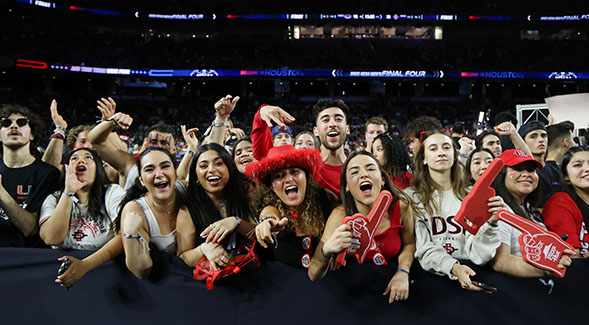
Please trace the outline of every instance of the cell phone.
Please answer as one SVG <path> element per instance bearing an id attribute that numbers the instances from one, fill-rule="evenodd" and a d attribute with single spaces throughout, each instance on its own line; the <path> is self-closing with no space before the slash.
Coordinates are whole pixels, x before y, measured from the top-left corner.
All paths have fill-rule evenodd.
<path id="1" fill-rule="evenodd" d="M 498 292 L 498 290 L 497 288 L 486 284 L 481 282 L 475 281 L 471 281 L 472 284 L 484 290 L 488 293 L 494 293 Z"/>
<path id="2" fill-rule="evenodd" d="M 63 274 L 69 268 L 71 264 L 71 261 L 67 258 L 65 258 L 61 264 L 58 270 L 58 276 Z M 61 285 L 68 290 L 70 290 L 72 286 L 70 285 Z"/>
<path id="3" fill-rule="evenodd" d="M 71 261 L 67 258 L 65 258 L 61 264 L 57 272 L 58 276 L 63 274 L 68 269 L 71 264 Z"/>

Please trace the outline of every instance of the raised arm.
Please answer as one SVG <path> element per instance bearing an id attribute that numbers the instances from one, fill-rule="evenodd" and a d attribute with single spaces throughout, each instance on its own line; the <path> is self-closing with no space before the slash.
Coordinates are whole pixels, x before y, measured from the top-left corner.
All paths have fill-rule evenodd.
<path id="1" fill-rule="evenodd" d="M 65 189 L 61 194 L 56 205 L 56 198 L 52 195 L 48 196 L 44 202 L 41 211 L 40 231 L 39 235 L 47 245 L 58 245 L 63 242 L 69 230 L 72 208 L 72 202 L 75 198 L 74 196 L 78 191 L 89 183 L 89 181 L 82 182 L 78 180 L 75 171 L 74 165 L 66 165 Z"/>
<path id="2" fill-rule="evenodd" d="M 133 120 L 130 116 L 119 112 L 114 114 L 111 118 L 106 119 L 96 126 L 88 135 L 88 137 L 94 147 L 99 153 L 102 159 L 116 169 L 122 176 L 126 177 L 128 172 L 133 166 L 135 163 L 133 156 L 109 140 L 110 135 L 117 125 L 126 130 L 131 124 Z"/>
<path id="3" fill-rule="evenodd" d="M 177 169 L 177 179 L 182 180 L 187 180 L 189 172 L 189 168 L 192 158 L 194 154 L 198 148 L 198 140 L 195 134 L 198 130 L 198 128 L 192 128 L 187 130 L 185 125 L 181 125 L 181 131 L 186 144 L 187 144 L 187 149 Z"/>
<path id="4" fill-rule="evenodd" d="M 229 121 L 230 115 L 234 109 L 240 97 L 236 96 L 234 99 L 231 95 L 227 95 L 216 102 L 214 106 L 216 111 L 216 116 L 211 126 L 211 130 L 209 135 L 205 139 L 202 143 L 215 143 L 219 144 L 223 146 L 225 141 L 225 136 L 227 128 L 229 125 Z"/>
<path id="5" fill-rule="evenodd" d="M 513 144 L 516 149 L 521 149 L 525 151 L 532 156 L 531 151 L 527 145 L 522 137 L 520 136 L 515 127 L 510 121 L 507 121 L 495 126 L 495 131 L 500 135 L 505 136 L 509 136 Z"/>
<path id="6" fill-rule="evenodd" d="M 64 143 L 66 136 L 66 132 L 68 124 L 58 112 L 57 109 L 57 103 L 54 98 L 51 103 L 50 109 L 51 115 L 52 120 L 56 127 L 49 143 L 41 160 L 61 170 L 63 169 L 62 162 L 62 156 L 64 147 Z"/>

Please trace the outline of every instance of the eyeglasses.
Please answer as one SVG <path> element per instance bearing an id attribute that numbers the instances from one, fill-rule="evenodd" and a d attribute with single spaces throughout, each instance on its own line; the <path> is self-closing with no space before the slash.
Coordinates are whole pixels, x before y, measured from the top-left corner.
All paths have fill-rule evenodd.
<path id="1" fill-rule="evenodd" d="M 451 129 L 441 129 L 439 130 L 432 130 L 424 131 L 420 132 L 420 143 L 423 143 L 423 140 L 429 136 L 431 134 L 439 131 L 440 132 L 447 134 L 449 136 L 451 136 Z"/>
<path id="2" fill-rule="evenodd" d="M 7 118 L 3 118 L 0 123 L 1 127 L 9 127 L 12 125 L 13 121 L 13 120 Z M 27 125 L 29 121 L 28 120 L 27 118 L 19 118 L 15 120 L 17 125 L 20 127 L 23 127 Z"/>

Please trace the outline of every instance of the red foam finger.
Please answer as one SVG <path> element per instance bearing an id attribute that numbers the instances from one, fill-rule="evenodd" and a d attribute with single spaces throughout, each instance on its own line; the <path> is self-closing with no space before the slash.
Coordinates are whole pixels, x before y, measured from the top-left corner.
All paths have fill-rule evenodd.
<path id="1" fill-rule="evenodd" d="M 475 235 L 483 224 L 484 225 L 491 217 L 493 214 L 489 213 L 488 200 L 495 195 L 495 190 L 490 187 L 491 184 L 504 165 L 504 162 L 500 159 L 494 159 L 487 169 L 477 181 L 468 195 L 464 199 L 458 212 L 455 217 L 455 220 L 466 230 Z"/>
<path id="2" fill-rule="evenodd" d="M 562 269 L 557 266 L 563 256 L 569 256 L 563 251 L 566 249 L 575 250 L 572 246 L 564 241 L 556 234 L 546 230 L 531 221 L 505 210 L 500 210 L 497 215 L 499 219 L 514 227 L 522 232 L 518 240 L 522 257 L 526 262 L 534 266 L 551 272 L 558 277 L 564 277 L 567 268 Z"/>
<path id="3" fill-rule="evenodd" d="M 352 237 L 350 247 L 338 254 L 336 262 L 345 266 L 345 254 L 355 255 L 359 263 L 363 262 L 369 251 L 375 251 L 374 255 L 379 257 L 375 261 L 380 262 L 376 264 L 386 264 L 377 246 L 374 241 L 374 236 L 384 216 L 393 200 L 392 194 L 384 189 L 380 194 L 376 202 L 367 217 L 359 213 L 344 218 L 343 224 L 347 224 L 351 227 Z"/>

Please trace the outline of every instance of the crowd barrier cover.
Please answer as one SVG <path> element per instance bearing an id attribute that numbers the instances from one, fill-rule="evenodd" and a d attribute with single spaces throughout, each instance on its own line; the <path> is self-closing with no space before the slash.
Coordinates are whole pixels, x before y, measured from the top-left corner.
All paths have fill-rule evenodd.
<path id="1" fill-rule="evenodd" d="M 319 324 L 364 324 L 427 323 L 433 324 L 490 323 L 562 324 L 569 320 L 586 322 L 586 294 L 588 290 L 589 260 L 575 260 L 563 279 L 551 278 L 545 285 L 538 279 L 518 279 L 494 272 L 490 269 L 472 266 L 477 273 L 474 279 L 498 288 L 499 292 L 492 294 L 467 291 L 461 288 L 457 282 L 423 271 L 416 260 L 411 270 L 410 299 L 388 305 L 388 296 L 382 295 L 397 265 L 377 266 L 369 263 L 359 264 L 350 258 L 346 267 L 329 273 L 322 281 L 310 282 L 305 269 L 291 267 L 275 261 L 264 261 L 259 268 L 250 269 L 216 282 L 214 290 L 207 290 L 204 282 L 192 279 L 192 270 L 175 256 L 163 255 L 154 257 L 154 268 L 149 280 L 138 280 L 124 267 L 124 259 L 120 257 L 88 273 L 68 291 L 54 283 L 60 262 L 56 259 L 66 254 L 82 258 L 88 255 L 89 251 L 68 251 L 44 249 L 0 248 L 0 324 Z"/>

